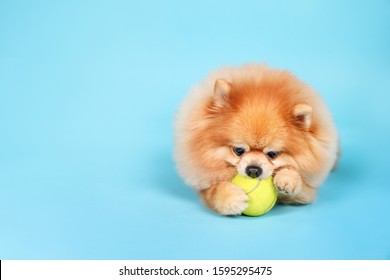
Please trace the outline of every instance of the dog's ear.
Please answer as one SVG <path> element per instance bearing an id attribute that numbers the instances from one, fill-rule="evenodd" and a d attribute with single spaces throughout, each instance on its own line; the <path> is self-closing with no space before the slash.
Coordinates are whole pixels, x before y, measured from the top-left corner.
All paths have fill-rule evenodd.
<path id="1" fill-rule="evenodd" d="M 214 106 L 220 108 L 225 106 L 227 98 L 231 91 L 232 86 L 231 85 L 230 83 L 223 79 L 218 79 L 215 81 L 214 88 Z"/>
<path id="2" fill-rule="evenodd" d="M 293 111 L 293 117 L 295 124 L 302 128 L 303 130 L 308 131 L 310 128 L 312 124 L 312 107 L 309 105 L 304 103 L 300 103 L 302 104 L 295 105 Z"/>

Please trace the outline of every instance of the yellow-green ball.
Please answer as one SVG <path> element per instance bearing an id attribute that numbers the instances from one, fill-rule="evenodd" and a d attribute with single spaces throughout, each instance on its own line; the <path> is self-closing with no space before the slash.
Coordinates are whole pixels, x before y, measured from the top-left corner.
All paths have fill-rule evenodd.
<path id="1" fill-rule="evenodd" d="M 249 198 L 248 203 L 249 206 L 242 213 L 248 216 L 259 216 L 264 214 L 271 210 L 275 204 L 277 199 L 278 194 L 273 184 L 272 176 L 268 178 L 261 180 L 251 178 L 238 174 L 232 179 L 232 183 L 242 188 L 245 192 Z"/>

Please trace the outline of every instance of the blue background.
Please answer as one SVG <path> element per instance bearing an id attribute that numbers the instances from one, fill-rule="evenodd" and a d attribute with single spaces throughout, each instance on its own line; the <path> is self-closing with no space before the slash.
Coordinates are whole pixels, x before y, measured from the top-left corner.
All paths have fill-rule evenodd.
<path id="1" fill-rule="evenodd" d="M 180 1 L 26 1 L 8 0 L 0 3 L 0 259 L 390 259 L 390 193 L 388 156 L 390 109 L 390 2 L 385 0 L 355 1 L 194 1 L 187 3 Z M 330 176 L 321 189 L 317 203 L 307 206 L 278 206 L 266 215 L 258 218 L 218 216 L 204 207 L 197 196 L 177 175 L 172 157 L 172 124 L 177 108 L 190 88 L 197 83 L 210 71 L 222 65 L 238 65 L 248 62 L 266 62 L 272 67 L 288 69 L 317 89 L 329 105 L 341 135 L 343 154 L 338 170 Z"/>

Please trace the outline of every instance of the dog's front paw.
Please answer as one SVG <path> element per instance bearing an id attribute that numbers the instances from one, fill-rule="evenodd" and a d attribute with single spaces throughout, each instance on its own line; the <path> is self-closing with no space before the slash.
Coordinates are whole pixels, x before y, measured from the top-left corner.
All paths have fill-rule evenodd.
<path id="1" fill-rule="evenodd" d="M 202 197 L 205 203 L 211 208 L 217 212 L 223 215 L 241 215 L 244 210 L 248 207 L 247 200 L 248 202 L 248 197 L 242 189 L 229 182 L 222 182 L 217 185 L 210 188 L 202 193 Z"/>
<path id="2" fill-rule="evenodd" d="M 300 175 L 297 171 L 285 168 L 280 170 L 274 175 L 273 181 L 275 186 L 280 194 L 295 195 L 301 192 L 303 184 L 303 183 L 302 179 Z"/>

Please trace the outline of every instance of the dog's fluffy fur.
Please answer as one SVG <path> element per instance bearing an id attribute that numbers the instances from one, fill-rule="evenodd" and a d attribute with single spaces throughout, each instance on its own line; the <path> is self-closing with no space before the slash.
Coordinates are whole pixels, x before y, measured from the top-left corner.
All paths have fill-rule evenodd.
<path id="1" fill-rule="evenodd" d="M 272 176 L 279 193 L 278 203 L 308 204 L 314 201 L 317 190 L 336 163 L 338 155 L 338 136 L 330 114 L 322 99 L 314 90 L 287 71 L 272 69 L 265 65 L 252 64 L 239 67 L 225 67 L 210 73 L 202 83 L 193 89 L 184 101 L 177 114 L 175 126 L 175 150 L 174 154 L 178 171 L 187 184 L 194 188 L 208 207 L 223 215 L 239 215 L 247 206 L 247 197 L 243 190 L 229 182 L 236 173 L 248 176 L 247 166 L 256 166 L 260 168 L 260 179 Z M 241 154 L 237 155 L 237 147 Z"/>

